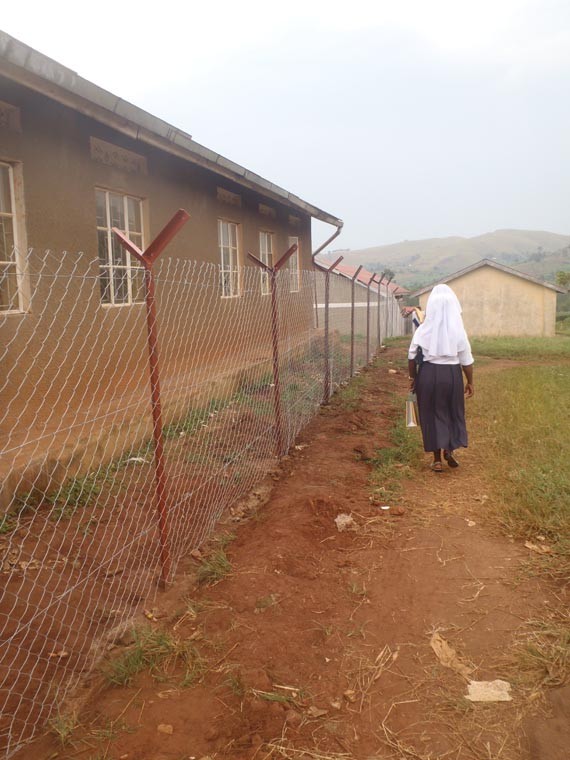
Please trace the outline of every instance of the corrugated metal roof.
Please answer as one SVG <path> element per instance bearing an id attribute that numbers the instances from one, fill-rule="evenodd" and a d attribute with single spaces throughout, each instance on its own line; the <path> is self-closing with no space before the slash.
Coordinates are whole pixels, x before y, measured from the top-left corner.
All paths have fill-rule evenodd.
<path id="1" fill-rule="evenodd" d="M 488 266 L 498 270 L 553 290 L 559 293 L 567 293 L 565 289 L 550 283 L 546 282 L 490 259 L 483 259 L 478 262 L 453 273 L 409 294 L 412 297 L 416 297 L 425 293 L 431 290 L 438 284 L 446 284 L 461 276 L 465 275 L 484 266 Z"/>
<path id="2" fill-rule="evenodd" d="M 358 268 L 351 265 L 340 263 L 335 267 L 334 272 L 349 279 L 353 278 Z M 382 283 L 382 292 L 386 293 L 386 285 L 389 291 L 393 295 L 405 295 L 408 291 L 392 281 L 387 285 L 386 279 Z M 362 268 L 357 277 L 357 283 L 367 286 L 374 273 Z M 321 256 L 316 256 L 314 260 L 321 268 L 328 269 L 334 261 Z M 371 290 L 376 291 L 378 286 L 375 281 L 371 286 Z"/>
<path id="3" fill-rule="evenodd" d="M 68 106 L 106 123 L 135 139 L 139 139 L 206 168 L 239 184 L 256 190 L 265 196 L 282 202 L 328 224 L 342 227 L 342 220 L 322 210 L 266 179 L 194 141 L 192 136 L 94 84 L 61 64 L 28 46 L 0 30 L 0 72 L 5 76 Z"/>

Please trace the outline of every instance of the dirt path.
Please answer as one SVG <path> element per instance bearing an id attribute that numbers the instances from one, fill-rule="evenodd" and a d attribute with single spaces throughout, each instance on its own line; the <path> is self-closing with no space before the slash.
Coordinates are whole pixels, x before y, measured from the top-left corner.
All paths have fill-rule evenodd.
<path id="1" fill-rule="evenodd" d="M 389 373 L 390 351 L 376 368 L 366 371 L 360 400 L 335 398 L 304 433 L 274 479 L 268 502 L 240 525 L 225 525 L 237 535 L 225 548 L 233 570 L 213 586 L 196 586 L 196 563 L 189 562 L 188 573 L 160 604 L 178 638 L 191 640 L 192 654 L 186 665 L 177 662 L 157 680 L 148 674 L 137 676 L 129 687 L 106 688 L 91 700 L 70 743 L 63 749 L 47 737 L 20 755 L 31 760 L 49 757 L 138 760 L 180 760 L 192 758 L 387 758 L 503 760 L 562 760 L 562 722 L 543 718 L 541 693 L 531 694 L 514 684 L 513 701 L 477 704 L 465 700 L 467 677 L 441 664 L 429 643 L 436 632 L 455 649 L 474 680 L 514 679 L 510 655 L 517 632 L 528 618 L 543 617 L 556 601 L 536 580 L 520 572 L 529 552 L 491 528 L 488 518 L 490 489 L 475 446 L 462 455 L 460 470 L 436 475 L 423 466 L 402 482 L 402 494 L 383 511 L 381 494 L 372 499 L 370 458 L 376 448 L 388 445 L 393 392 L 405 395 L 407 372 Z M 339 532 L 334 521 L 339 514 L 352 514 L 356 529 Z M 531 723 L 523 716 L 531 699 L 540 716 Z M 568 694 L 559 693 L 560 711 L 568 705 Z"/>

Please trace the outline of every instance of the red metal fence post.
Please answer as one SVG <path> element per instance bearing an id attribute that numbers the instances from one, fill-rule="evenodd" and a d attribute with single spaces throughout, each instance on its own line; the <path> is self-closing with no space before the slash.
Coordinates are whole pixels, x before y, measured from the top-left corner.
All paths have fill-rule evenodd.
<path id="1" fill-rule="evenodd" d="M 389 334 L 391 333 L 392 323 L 391 313 L 392 309 L 391 297 L 389 289 L 389 286 L 392 280 L 394 275 L 391 275 L 388 280 L 386 288 L 387 294 L 387 337 L 393 337 Z"/>
<path id="2" fill-rule="evenodd" d="M 366 336 L 366 363 L 368 366 L 370 359 L 370 285 L 374 279 L 375 275 L 374 273 L 367 284 L 367 313 Z"/>
<path id="3" fill-rule="evenodd" d="M 379 281 L 375 278 L 377 278 L 377 273 L 374 273 L 373 278 L 372 276 L 371 284 L 373 284 L 377 285 L 377 293 L 379 289 Z M 375 354 L 377 354 L 378 350 L 378 312 L 377 314 L 377 338 L 376 343 L 377 345 Z"/>
<path id="4" fill-rule="evenodd" d="M 166 475 L 165 471 L 161 399 L 160 388 L 160 373 L 155 295 L 155 286 L 153 272 L 153 264 L 165 248 L 189 218 L 189 214 L 181 208 L 172 218 L 143 253 L 123 232 L 114 227 L 113 231 L 122 247 L 139 260 L 144 265 L 144 273 L 149 359 L 154 449 L 155 471 L 156 502 L 158 517 L 161 567 L 160 586 L 165 587 L 169 579 L 171 563 L 168 528 L 166 493 Z"/>
<path id="5" fill-rule="evenodd" d="M 274 411 L 275 421 L 276 454 L 279 459 L 285 453 L 282 420 L 279 353 L 279 332 L 277 278 L 277 274 L 297 249 L 297 244 L 293 244 L 281 257 L 274 266 L 270 267 L 252 254 L 248 253 L 249 258 L 269 275 L 271 294 L 271 326 L 272 348 L 272 360 Z"/>
<path id="6" fill-rule="evenodd" d="M 354 351 L 355 329 L 355 282 L 363 266 L 360 265 L 351 279 L 351 346 L 350 369 L 350 376 L 354 376 Z"/>
<path id="7" fill-rule="evenodd" d="M 383 271 L 378 281 L 377 296 L 377 343 L 378 351 L 380 350 L 382 345 L 381 330 L 381 286 L 384 275 Z"/>

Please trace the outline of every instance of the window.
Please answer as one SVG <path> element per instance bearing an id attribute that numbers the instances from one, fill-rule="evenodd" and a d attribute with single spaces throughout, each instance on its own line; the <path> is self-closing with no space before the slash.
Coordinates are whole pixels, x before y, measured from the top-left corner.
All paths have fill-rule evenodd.
<path id="1" fill-rule="evenodd" d="M 18 266 L 18 246 L 19 246 L 14 184 L 13 166 L 5 163 L 0 163 L 0 312 L 17 312 L 23 310 L 21 287 L 22 268 Z"/>
<path id="2" fill-rule="evenodd" d="M 273 233 L 264 231 L 260 231 L 259 235 L 260 245 L 260 260 L 269 267 L 273 267 Z M 261 292 L 264 296 L 270 293 L 269 275 L 265 270 L 261 270 Z"/>
<path id="3" fill-rule="evenodd" d="M 288 260 L 287 265 L 289 276 L 290 292 L 297 292 L 300 288 L 299 267 L 300 255 L 299 238 L 296 236 L 290 236 L 288 242 L 288 248 L 292 247 L 295 243 L 297 245 L 297 249 Z"/>
<path id="4" fill-rule="evenodd" d="M 220 271 L 221 277 L 221 297 L 232 297 L 239 296 L 239 261 L 238 228 L 237 224 L 226 220 L 218 219 L 218 244 L 220 253 L 221 265 Z"/>
<path id="5" fill-rule="evenodd" d="M 142 250 L 144 246 L 142 227 L 142 205 L 139 199 L 104 190 L 96 189 L 96 198 L 98 250 L 100 266 L 100 277 L 101 297 L 103 304 L 116 305 L 139 303 L 144 301 L 144 269 L 141 263 L 122 248 L 112 232 L 112 228 L 116 227 L 123 232 Z"/>

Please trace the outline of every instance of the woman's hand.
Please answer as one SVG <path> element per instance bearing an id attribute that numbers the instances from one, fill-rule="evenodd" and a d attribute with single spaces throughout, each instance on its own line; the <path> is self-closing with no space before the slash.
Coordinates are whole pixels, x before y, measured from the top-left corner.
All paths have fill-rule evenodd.
<path id="1" fill-rule="evenodd" d="M 410 391 L 411 393 L 415 393 L 415 391 L 416 379 L 412 377 L 409 377 L 409 385 Z"/>
<path id="2" fill-rule="evenodd" d="M 474 395 L 474 387 L 472 383 L 468 382 L 465 387 L 465 397 L 468 398 L 472 398 Z"/>

